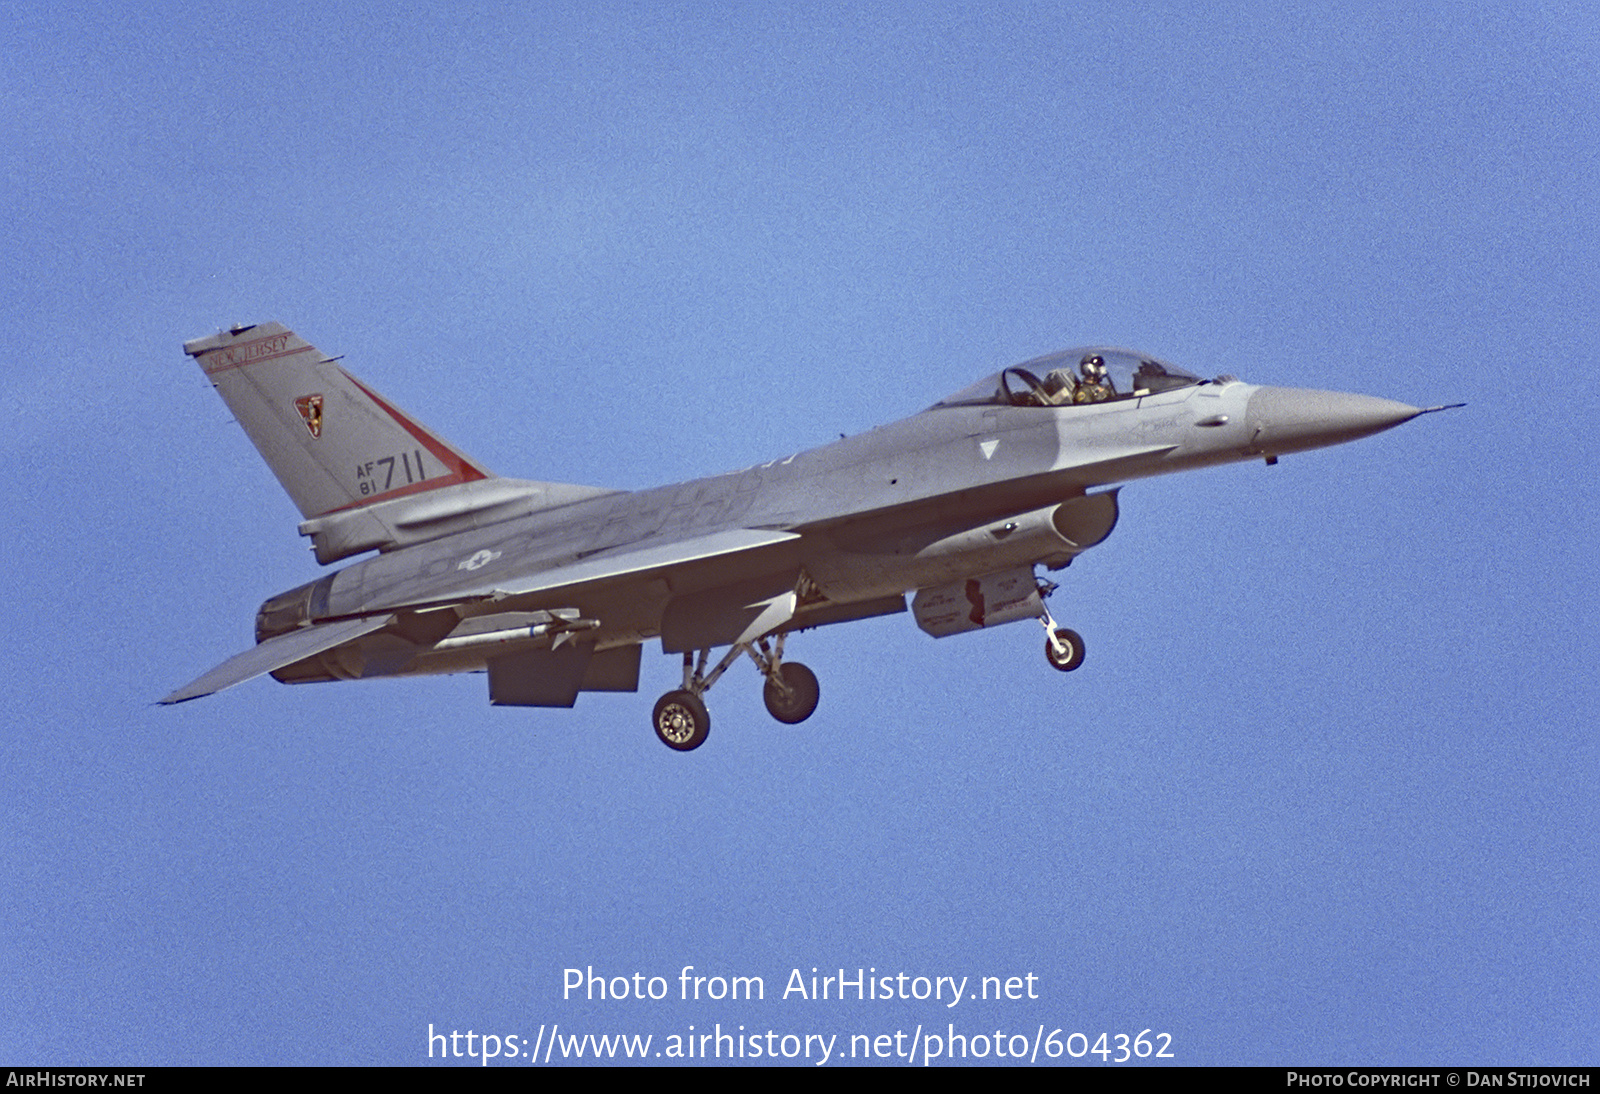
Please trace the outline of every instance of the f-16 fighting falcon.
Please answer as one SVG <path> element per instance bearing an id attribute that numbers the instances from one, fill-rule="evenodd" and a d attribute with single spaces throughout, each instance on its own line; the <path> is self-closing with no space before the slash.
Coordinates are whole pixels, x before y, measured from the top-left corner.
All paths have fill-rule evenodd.
<path id="1" fill-rule="evenodd" d="M 1366 437 L 1431 411 L 1369 396 L 1251 385 L 1228 375 L 1206 380 L 1150 356 L 1112 348 L 1076 349 L 1039 357 L 984 378 L 903 420 L 742 471 L 636 492 L 496 476 L 279 323 L 234 328 L 185 343 L 305 518 L 299 526 L 321 564 L 377 553 L 265 601 L 256 617 L 256 645 L 161 700 L 178 704 L 269 673 L 284 683 L 486 671 L 491 704 L 569 708 L 583 691 L 637 691 L 644 642 L 682 656 L 682 684 L 655 703 L 653 725 L 662 743 L 684 752 L 705 743 L 711 722 L 704 694 L 745 655 L 761 672 L 766 709 L 780 722 L 802 723 L 819 705 L 818 678 L 785 654 L 788 636 L 808 628 L 907 611 L 924 632 L 939 638 L 1028 618 L 1043 623 L 1048 664 L 1067 673 L 1084 663 L 1084 639 L 1055 621 L 1044 601 L 1056 587 L 1036 571 L 1059 570 L 1110 534 L 1118 519 L 1118 483 L 1234 461 L 1262 460 Z"/>

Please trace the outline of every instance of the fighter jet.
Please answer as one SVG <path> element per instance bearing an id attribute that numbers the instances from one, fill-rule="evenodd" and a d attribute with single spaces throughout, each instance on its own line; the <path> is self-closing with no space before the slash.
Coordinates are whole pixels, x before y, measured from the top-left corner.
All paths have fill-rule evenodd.
<path id="1" fill-rule="evenodd" d="M 570 708 L 584 691 L 637 691 L 644 643 L 682 657 L 682 684 L 655 703 L 652 726 L 666 746 L 684 752 L 704 744 L 712 724 L 704 695 L 734 663 L 747 656 L 761 673 L 766 708 L 780 722 L 801 723 L 817 709 L 820 686 L 812 670 L 785 657 L 788 637 L 811 628 L 907 611 L 936 639 L 1031 618 L 1043 624 L 1048 664 L 1069 673 L 1085 661 L 1083 637 L 1054 620 L 1044 601 L 1057 586 L 1037 571 L 1058 571 L 1107 538 L 1118 520 L 1120 484 L 1139 478 L 1238 461 L 1263 460 L 1369 436 L 1434 410 L 1361 395 L 1251 385 L 1228 375 L 1207 380 L 1153 357 L 1116 348 L 1075 349 L 1039 357 L 983 378 L 903 420 L 744 470 L 637 492 L 498 477 L 282 325 L 266 322 L 185 343 L 305 518 L 299 527 L 323 565 L 376 551 L 374 555 L 266 600 L 256 616 L 256 645 L 160 701 L 182 703 L 269 673 L 284 683 L 485 671 L 491 704 Z"/>

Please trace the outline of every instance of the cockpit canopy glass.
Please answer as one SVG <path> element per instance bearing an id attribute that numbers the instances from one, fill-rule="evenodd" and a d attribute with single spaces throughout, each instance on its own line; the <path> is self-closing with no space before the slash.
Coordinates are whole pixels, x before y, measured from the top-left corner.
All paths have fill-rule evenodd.
<path id="1" fill-rule="evenodd" d="M 1070 406 L 1135 398 L 1203 383 L 1198 376 L 1154 358 L 1123 349 L 1090 347 L 1062 351 L 1033 359 L 986 377 L 929 408 L 982 405 L 1021 406 Z"/>

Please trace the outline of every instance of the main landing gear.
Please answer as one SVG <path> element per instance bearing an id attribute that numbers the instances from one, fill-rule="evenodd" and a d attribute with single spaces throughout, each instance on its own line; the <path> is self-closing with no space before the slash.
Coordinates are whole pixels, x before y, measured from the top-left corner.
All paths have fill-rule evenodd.
<path id="1" fill-rule="evenodd" d="M 688 690 L 676 690 L 662 696 L 654 707 L 653 722 L 658 738 L 669 747 L 679 751 L 688 751 L 699 747 L 709 735 L 710 721 L 708 709 L 698 695 Z"/>
<path id="2" fill-rule="evenodd" d="M 658 738 L 671 749 L 688 752 L 702 745 L 709 734 L 710 715 L 702 696 L 742 654 L 748 654 L 765 678 L 763 698 L 768 711 L 778 722 L 797 724 L 812 716 L 819 702 L 820 688 L 815 674 L 801 663 L 782 661 L 782 653 L 786 636 L 781 634 L 770 644 L 766 638 L 734 645 L 709 673 L 705 672 L 709 650 L 701 650 L 697 661 L 688 651 L 684 655 L 684 686 L 661 697 L 654 708 L 653 723 Z"/>

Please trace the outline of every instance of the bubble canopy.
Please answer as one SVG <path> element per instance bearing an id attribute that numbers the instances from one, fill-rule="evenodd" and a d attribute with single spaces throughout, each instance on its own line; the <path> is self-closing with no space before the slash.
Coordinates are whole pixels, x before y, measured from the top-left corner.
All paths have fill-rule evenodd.
<path id="1" fill-rule="evenodd" d="M 1041 356 L 985 377 L 935 404 L 929 410 L 947 407 L 985 405 L 1049 407 L 1092 403 L 1132 398 L 1205 383 L 1200 377 L 1148 355 L 1113 347 L 1081 347 Z M 1091 383 L 1096 363 L 1104 369 L 1104 378 Z"/>

